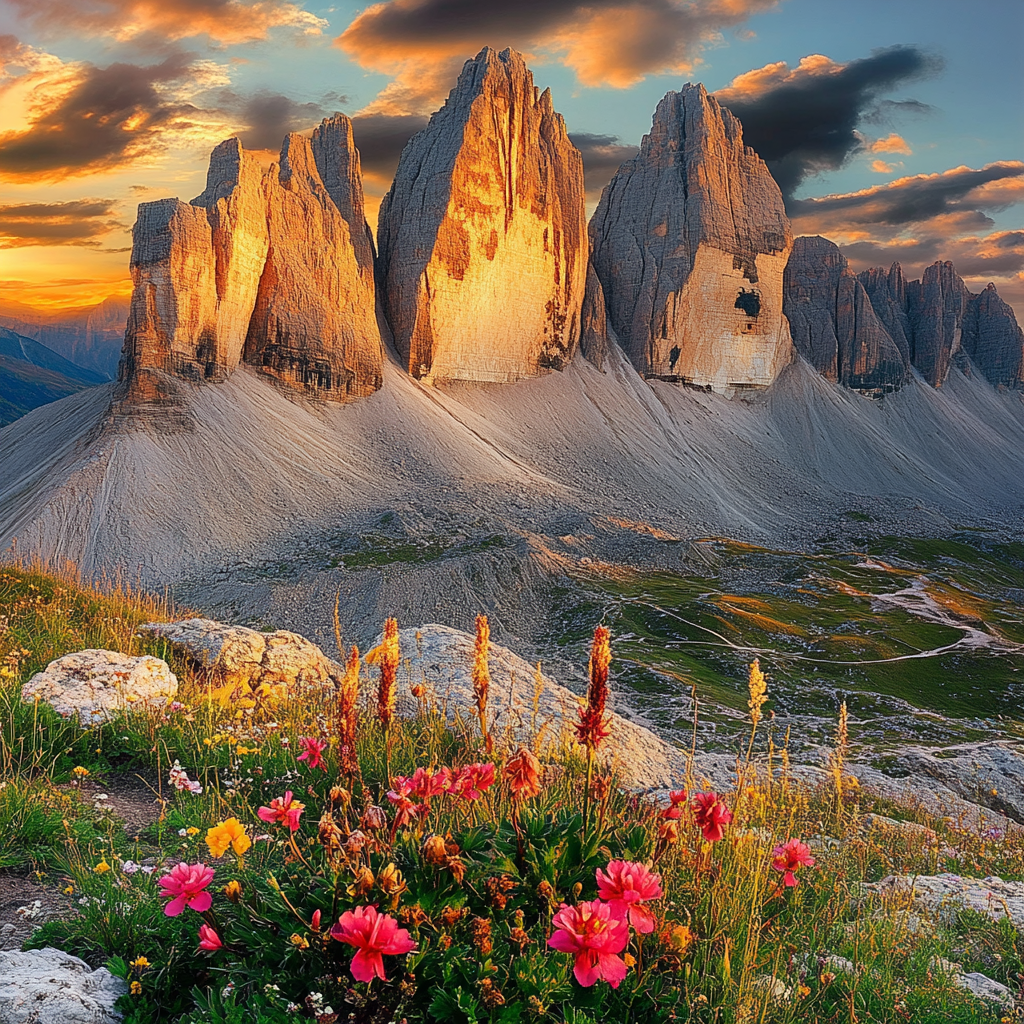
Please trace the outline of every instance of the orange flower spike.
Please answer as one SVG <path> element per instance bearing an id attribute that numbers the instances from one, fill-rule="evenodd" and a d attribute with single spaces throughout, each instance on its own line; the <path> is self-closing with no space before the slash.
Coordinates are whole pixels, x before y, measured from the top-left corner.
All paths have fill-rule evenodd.
<path id="1" fill-rule="evenodd" d="M 341 775 L 352 776 L 358 772 L 359 766 L 356 751 L 356 743 L 358 728 L 358 705 L 360 657 L 358 648 L 354 645 L 350 651 L 339 690 L 338 710 L 339 768 Z"/>
<path id="2" fill-rule="evenodd" d="M 578 741 L 591 750 L 596 750 L 603 741 L 610 733 L 605 720 L 605 712 L 608 694 L 608 671 L 612 657 L 610 647 L 610 632 L 606 627 L 600 626 L 595 629 L 590 660 L 590 683 L 588 689 L 586 707 L 580 711 L 579 721 L 576 726 Z"/>
<path id="3" fill-rule="evenodd" d="M 480 720 L 481 730 L 486 750 L 491 751 L 492 745 L 488 734 L 486 716 L 490 679 L 488 662 L 490 633 L 487 615 L 478 614 L 475 621 L 476 635 L 475 639 L 474 662 L 472 673 L 472 685 L 477 714 Z"/>
<path id="4" fill-rule="evenodd" d="M 394 715 L 397 671 L 400 659 L 399 633 L 397 619 L 387 618 L 385 625 L 379 662 L 380 674 L 377 708 L 378 718 L 382 726 L 386 729 L 390 728 Z"/>

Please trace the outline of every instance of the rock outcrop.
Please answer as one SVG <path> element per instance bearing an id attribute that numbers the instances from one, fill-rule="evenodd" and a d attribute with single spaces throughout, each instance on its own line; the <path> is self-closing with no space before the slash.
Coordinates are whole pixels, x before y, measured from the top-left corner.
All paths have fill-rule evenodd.
<path id="1" fill-rule="evenodd" d="M 581 354 L 599 370 L 603 370 L 608 353 L 609 340 L 606 307 L 603 290 L 592 264 L 588 261 L 585 293 L 581 314 L 581 333 L 580 348 Z"/>
<path id="2" fill-rule="evenodd" d="M 792 344 L 783 311 L 783 273 L 793 242 L 780 191 L 762 160 L 743 144 L 741 124 L 698 84 L 665 95 L 636 157 L 624 163 L 604 191 L 591 225 L 595 268 L 604 290 L 610 323 L 637 369 L 645 375 L 728 391 L 734 387 L 768 386 L 792 357 Z"/>
<path id="3" fill-rule="evenodd" d="M 894 262 L 887 271 L 883 268 L 871 268 L 859 274 L 858 279 L 866 290 L 874 311 L 901 352 L 909 361 L 911 350 L 912 331 L 907 310 L 906 282 L 900 263 Z"/>
<path id="4" fill-rule="evenodd" d="M 963 324 L 962 348 L 990 383 L 1019 389 L 1024 383 L 1024 332 L 1018 324 L 1013 309 L 999 297 L 994 284 L 990 283 L 981 293 L 970 298 Z"/>
<path id="5" fill-rule="evenodd" d="M 904 338 L 902 346 L 891 336 L 876 313 L 865 287 L 849 268 L 847 259 L 833 242 L 819 236 L 803 236 L 796 239 L 784 276 L 784 313 L 788 319 L 795 347 L 825 378 L 865 393 L 878 394 L 898 389 L 910 376 L 909 352 Z"/>
<path id="6" fill-rule="evenodd" d="M 319 125 L 312 142 L 294 134 L 286 138 L 279 163 L 264 173 L 236 139 L 225 140 L 212 153 L 205 191 L 188 204 L 174 198 L 141 205 L 133 233 L 132 270 L 134 289 L 119 376 L 130 383 L 130 397 L 145 398 L 160 394 L 159 372 L 197 381 L 223 381 L 243 358 L 283 381 L 322 397 L 342 400 L 376 391 L 382 380 L 383 350 L 377 321 L 372 246 L 364 216 L 359 161 L 348 117 L 339 114 Z"/>
<path id="7" fill-rule="evenodd" d="M 379 273 L 387 315 L 401 359 L 412 375 L 429 380 L 514 381 L 564 367 L 578 347 L 587 258 L 582 157 L 568 137 L 562 117 L 554 111 L 549 90 L 539 93 L 520 53 L 486 48 L 466 64 L 446 103 L 404 149 L 392 186 L 381 206 L 378 231 Z"/>
<path id="8" fill-rule="evenodd" d="M 954 356 L 960 350 L 964 316 L 970 299 L 970 293 L 950 261 L 940 261 L 926 268 L 920 281 L 911 281 L 907 287 L 907 301 L 908 315 L 912 330 L 911 356 L 913 364 L 933 387 L 939 387 L 945 381 Z"/>

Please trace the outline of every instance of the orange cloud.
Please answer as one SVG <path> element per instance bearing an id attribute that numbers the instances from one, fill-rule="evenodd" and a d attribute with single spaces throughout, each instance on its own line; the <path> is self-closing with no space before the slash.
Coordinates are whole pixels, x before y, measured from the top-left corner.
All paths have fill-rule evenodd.
<path id="1" fill-rule="evenodd" d="M 890 173 L 899 165 L 887 163 L 882 160 L 874 160 L 871 164 L 871 170 L 877 173 L 886 174 Z"/>
<path id="2" fill-rule="evenodd" d="M 448 93 L 465 59 L 486 45 L 501 48 L 509 44 L 535 59 L 552 58 L 573 69 L 582 85 L 625 88 L 654 73 L 690 74 L 705 47 L 720 39 L 723 29 L 737 26 L 753 14 L 777 6 L 777 0 L 509 0 L 390 0 L 372 5 L 358 15 L 334 42 L 362 67 L 394 76 L 393 80 L 364 112 L 393 115 L 429 112 Z"/>
<path id="3" fill-rule="evenodd" d="M 113 230 L 124 230 L 128 226 L 118 219 L 115 201 L 102 199 L 84 199 L 53 203 L 29 203 L 0 205 L 0 248 L 17 248 L 29 246 L 62 244 L 94 247 L 100 245 L 100 239 Z"/>
<path id="4" fill-rule="evenodd" d="M 896 153 L 906 155 L 912 155 L 912 150 L 906 140 L 896 133 L 892 132 L 885 138 L 876 139 L 867 145 L 868 151 L 872 153 Z"/>
<path id="5" fill-rule="evenodd" d="M 8 0 L 25 20 L 53 34 L 82 33 L 88 35 L 107 36 L 121 42 L 150 38 L 155 42 L 162 43 L 205 35 L 224 46 L 266 40 L 272 30 L 281 28 L 307 35 L 319 35 L 327 22 L 288 0 L 257 0 L 251 3 L 240 0 Z"/>

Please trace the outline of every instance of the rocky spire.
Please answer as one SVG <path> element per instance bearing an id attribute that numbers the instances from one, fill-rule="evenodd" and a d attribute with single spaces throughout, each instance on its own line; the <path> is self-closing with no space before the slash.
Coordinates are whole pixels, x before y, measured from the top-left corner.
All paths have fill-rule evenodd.
<path id="1" fill-rule="evenodd" d="M 820 236 L 804 236 L 796 239 L 785 273 L 784 312 L 789 321 L 794 344 L 801 355 L 828 379 L 859 391 L 878 394 L 899 388 L 910 376 L 909 354 L 892 338 L 875 312 L 865 287 L 849 268 L 847 260 L 834 243 Z"/>
<path id="2" fill-rule="evenodd" d="M 887 272 L 882 268 L 871 268 L 858 274 L 858 278 L 865 289 L 875 312 L 906 361 L 910 360 L 912 330 L 907 311 L 906 282 L 899 262 L 894 262 Z"/>
<path id="3" fill-rule="evenodd" d="M 664 96 L 637 156 L 623 164 L 604 191 L 590 227 L 594 248 L 594 265 L 604 290 L 609 320 L 638 371 L 648 375 L 727 390 L 734 386 L 768 385 L 792 357 L 792 344 L 782 310 L 782 277 L 793 240 L 780 191 L 761 159 L 743 144 L 741 124 L 698 84 Z"/>
<path id="4" fill-rule="evenodd" d="M 400 356 L 411 374 L 434 380 L 512 381 L 563 367 L 578 346 L 587 257 L 582 158 L 568 138 L 563 118 L 554 111 L 549 92 L 539 93 L 520 53 L 486 48 L 466 64 L 446 103 L 405 147 L 392 186 L 381 206 L 378 231 L 379 271 L 386 311 Z"/>
<path id="5" fill-rule="evenodd" d="M 602 287 L 591 262 L 588 262 L 585 292 L 581 316 L 581 335 L 580 350 L 583 356 L 599 370 L 603 370 L 608 353 L 609 342 L 605 300 Z"/>
<path id="6" fill-rule="evenodd" d="M 911 356 L 914 365 L 932 386 L 939 387 L 946 379 L 953 356 L 960 350 L 963 321 L 971 294 L 949 261 L 940 261 L 926 268 L 921 281 L 910 282 L 907 287 L 908 315 L 912 331 Z"/>
<path id="7" fill-rule="evenodd" d="M 981 293 L 970 297 L 963 323 L 962 348 L 991 384 L 1015 388 L 1024 387 L 1024 332 L 1018 324 L 1013 309 L 999 297 L 994 284 L 990 283 Z"/>

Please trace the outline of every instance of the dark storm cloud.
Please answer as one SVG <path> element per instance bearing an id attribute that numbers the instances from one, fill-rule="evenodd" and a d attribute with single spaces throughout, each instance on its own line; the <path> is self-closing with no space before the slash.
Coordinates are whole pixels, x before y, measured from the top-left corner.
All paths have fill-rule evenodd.
<path id="1" fill-rule="evenodd" d="M 419 115 L 401 115 L 369 114 L 352 117 L 354 140 L 359 151 L 363 173 L 388 184 L 393 177 L 401 153 L 409 139 L 426 126 L 428 117 Z"/>
<path id="2" fill-rule="evenodd" d="M 737 78 L 730 87 L 714 94 L 742 121 L 745 141 L 763 157 L 786 196 L 791 195 L 806 177 L 824 171 L 838 169 L 863 143 L 856 129 L 867 113 L 878 118 L 883 94 L 907 82 L 938 72 L 942 61 L 913 46 L 896 46 L 874 52 L 871 56 L 840 65 L 824 57 L 806 58 L 792 71 L 784 64 L 771 65 Z M 891 115 L 907 101 L 884 108 Z M 916 113 L 925 105 L 910 100 Z"/>
<path id="3" fill-rule="evenodd" d="M 101 199 L 83 199 L 56 203 L 29 203 L 0 205 L 0 248 L 13 248 L 35 245 L 52 245 L 56 244 L 97 246 L 99 238 L 112 230 L 127 226 L 117 219 L 116 201 Z"/>
<path id="4" fill-rule="evenodd" d="M 332 111 L 319 102 L 298 102 L 284 95 L 263 90 L 246 97 L 240 96 L 232 92 L 222 92 L 220 101 L 233 111 L 243 126 L 237 135 L 245 148 L 252 150 L 279 150 L 286 135 L 291 132 L 301 132 L 311 128 Z M 344 97 L 331 97 L 336 101 L 344 101 Z"/>
<path id="5" fill-rule="evenodd" d="M 624 145 L 618 137 L 614 136 L 585 133 L 570 133 L 569 138 L 582 154 L 584 168 L 586 193 L 592 195 L 601 191 L 618 169 L 623 162 L 634 157 L 638 151 L 638 146 Z"/>

